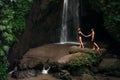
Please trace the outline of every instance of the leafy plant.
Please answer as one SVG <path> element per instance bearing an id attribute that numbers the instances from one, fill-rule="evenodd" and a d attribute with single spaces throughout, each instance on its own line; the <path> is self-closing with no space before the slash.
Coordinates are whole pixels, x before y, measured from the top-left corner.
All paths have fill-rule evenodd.
<path id="1" fill-rule="evenodd" d="M 7 72 L 8 64 L 9 64 L 7 60 L 7 55 L 10 47 L 15 40 L 16 37 L 19 36 L 22 31 L 25 27 L 24 15 L 29 11 L 31 3 L 32 3 L 32 0 L 24 0 L 26 1 L 22 0 L 0 0 L 0 80 L 7 80 Z"/>
<path id="2" fill-rule="evenodd" d="M 100 7 L 103 13 L 104 22 L 104 26 L 108 32 L 111 36 L 113 38 L 118 42 L 120 43 L 120 27 L 119 29 L 120 25 L 120 1 L 118 0 L 95 0 L 91 1 L 89 0 L 90 3 L 92 7 L 92 9 L 96 9 L 96 7 Z"/>
<path id="3" fill-rule="evenodd" d="M 89 55 L 85 55 L 87 56 L 82 56 L 74 58 L 69 64 L 73 66 L 88 66 L 92 64 L 92 57 Z"/>
<path id="4" fill-rule="evenodd" d="M 98 60 L 99 59 L 101 58 L 98 53 L 92 52 L 88 52 L 84 54 L 88 54 L 86 55 L 74 58 L 69 64 L 71 65 L 78 66 L 90 66 L 96 63 Z"/>

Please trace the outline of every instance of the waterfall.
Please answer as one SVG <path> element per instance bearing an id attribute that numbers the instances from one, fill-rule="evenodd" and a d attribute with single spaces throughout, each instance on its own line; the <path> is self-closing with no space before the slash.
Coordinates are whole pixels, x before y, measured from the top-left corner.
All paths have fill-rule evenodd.
<path id="1" fill-rule="evenodd" d="M 61 32 L 60 43 L 68 42 L 67 41 L 67 16 L 68 4 L 68 0 L 64 0 L 63 10 L 62 19 L 62 28 Z"/>
<path id="2" fill-rule="evenodd" d="M 50 69 L 50 67 L 47 68 L 49 69 L 45 69 L 44 65 L 43 67 L 42 74 L 48 74 L 48 72 Z"/>
<path id="3" fill-rule="evenodd" d="M 69 41 L 73 41 L 74 40 L 70 38 L 72 37 L 73 38 L 75 38 L 73 39 L 77 41 L 76 36 L 77 38 L 77 33 L 76 32 L 77 28 L 79 25 L 79 0 L 69 0 L 69 3 L 68 0 L 64 0 L 63 8 L 62 21 L 62 26 L 61 24 L 62 29 L 61 30 L 60 43 L 65 43 Z M 73 22 L 70 21 L 71 19 L 72 21 Z M 68 24 L 69 22 L 69 26 Z M 72 26 L 72 30 L 71 28 Z M 72 36 L 71 34 L 72 32 Z"/>

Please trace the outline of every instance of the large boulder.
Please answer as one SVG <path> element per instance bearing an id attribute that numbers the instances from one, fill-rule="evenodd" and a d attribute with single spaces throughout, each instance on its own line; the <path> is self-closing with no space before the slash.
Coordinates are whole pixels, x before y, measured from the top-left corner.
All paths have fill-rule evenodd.
<path id="1" fill-rule="evenodd" d="M 20 61 L 20 64 L 21 68 L 25 69 L 24 68 L 26 67 L 33 68 L 38 65 L 42 63 L 45 63 L 48 59 L 49 61 L 49 63 L 55 62 L 59 61 L 57 60 L 64 56 L 69 54 L 68 51 L 70 46 L 74 44 L 47 44 L 49 45 L 45 45 L 35 48 L 33 48 L 29 49 L 29 52 L 28 50 Z M 82 55 L 81 54 L 77 54 L 78 55 Z M 76 54 L 75 55 L 73 56 L 76 56 Z"/>
<path id="2" fill-rule="evenodd" d="M 99 64 L 99 68 L 101 72 L 105 72 L 106 74 L 107 75 L 120 77 L 120 60 L 116 58 L 107 58 L 103 59 L 103 61 Z"/>
<path id="3" fill-rule="evenodd" d="M 83 56 L 87 55 L 87 54 L 79 52 L 77 53 L 71 54 L 63 56 L 64 57 L 59 58 L 57 62 L 61 64 L 64 64 L 69 62 L 76 57 Z"/>
<path id="4" fill-rule="evenodd" d="M 115 63 L 119 61 L 118 59 L 114 58 L 104 58 L 99 65 L 99 68 L 102 69 L 106 70 L 112 68 L 113 65 L 115 65 Z"/>

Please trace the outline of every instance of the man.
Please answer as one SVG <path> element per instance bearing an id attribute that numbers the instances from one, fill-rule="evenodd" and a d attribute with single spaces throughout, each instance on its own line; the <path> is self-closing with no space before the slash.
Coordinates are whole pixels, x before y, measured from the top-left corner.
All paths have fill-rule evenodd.
<path id="1" fill-rule="evenodd" d="M 95 41 L 95 33 L 94 28 L 91 28 L 91 34 L 90 34 L 85 37 L 90 37 L 91 35 L 91 40 L 93 44 L 93 50 L 96 50 L 94 49 L 99 50 L 100 49 L 98 45 Z"/>

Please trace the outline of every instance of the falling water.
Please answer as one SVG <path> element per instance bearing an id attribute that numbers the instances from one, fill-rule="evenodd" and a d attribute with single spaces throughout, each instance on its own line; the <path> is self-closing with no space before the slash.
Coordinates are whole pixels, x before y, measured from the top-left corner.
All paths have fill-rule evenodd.
<path id="1" fill-rule="evenodd" d="M 76 30 L 79 25 L 79 0 L 69 0 L 69 1 L 68 3 L 68 0 L 64 0 L 63 10 L 62 19 L 62 26 L 61 24 L 62 27 L 61 32 L 60 43 L 68 43 L 68 41 L 73 41 L 73 38 L 77 40 L 76 37 L 77 35 Z M 73 21 L 71 22 L 70 21 L 71 19 Z M 70 27 L 71 26 L 72 26 L 72 30 Z M 67 23 L 69 23 L 69 24 L 68 26 Z M 72 25 L 70 25 L 71 23 L 72 23 Z M 72 32 L 73 35 L 71 35 Z M 69 3 L 69 5 L 67 4 Z M 69 26 L 69 29 L 68 27 Z"/>
<path id="2" fill-rule="evenodd" d="M 67 16 L 68 4 L 68 0 L 64 0 L 63 10 L 62 19 L 62 28 L 61 32 L 60 43 L 68 42 L 67 41 Z"/>
<path id="3" fill-rule="evenodd" d="M 49 69 L 45 69 L 44 65 L 43 67 L 42 74 L 48 74 L 48 72 L 50 69 L 50 67 L 47 68 Z"/>

